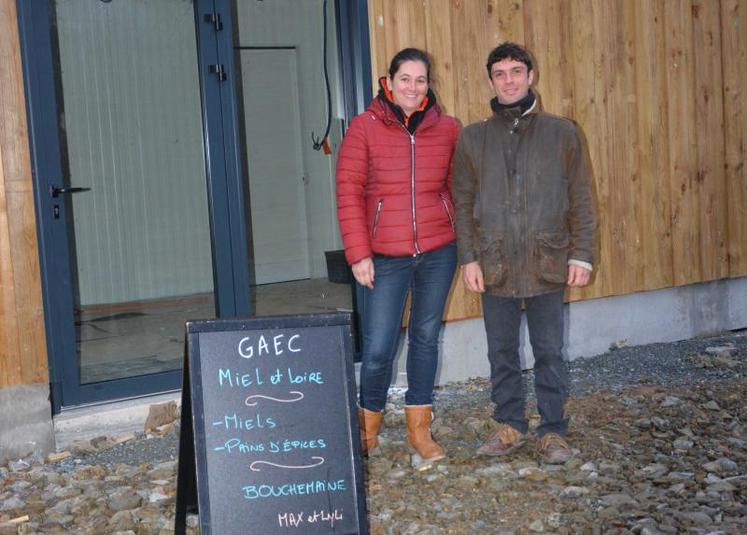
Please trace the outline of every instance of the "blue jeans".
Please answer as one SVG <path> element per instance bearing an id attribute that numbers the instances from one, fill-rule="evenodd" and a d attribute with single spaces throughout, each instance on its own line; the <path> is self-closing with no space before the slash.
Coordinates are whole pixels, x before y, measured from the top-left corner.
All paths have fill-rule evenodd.
<path id="1" fill-rule="evenodd" d="M 407 375 L 408 387 L 405 397 L 406 405 L 431 405 L 438 362 L 438 344 L 444 308 L 456 267 L 456 244 L 452 243 L 437 250 L 410 257 L 374 257 L 374 288 L 370 289 L 357 285 L 359 311 L 361 315 L 362 347 L 362 364 L 360 376 L 360 406 L 371 411 L 380 411 L 385 407 L 387 393 L 392 377 L 392 369 L 401 330 L 401 324 L 408 291 L 412 294 L 408 333 Z"/>
<path id="2" fill-rule="evenodd" d="M 534 383 L 538 409 L 541 419 L 537 432 L 540 437 L 549 431 L 566 436 L 568 423 L 563 412 L 568 396 L 568 370 L 562 355 L 563 339 L 563 290 L 528 298 L 506 298 L 483 294 L 482 300 L 491 374 L 491 398 L 495 405 L 494 420 L 510 425 L 524 434 L 528 429 L 528 421 L 525 412 L 526 398 L 519 354 L 520 339 L 521 303 L 525 303 L 529 336 L 535 360 L 534 371 Z"/>

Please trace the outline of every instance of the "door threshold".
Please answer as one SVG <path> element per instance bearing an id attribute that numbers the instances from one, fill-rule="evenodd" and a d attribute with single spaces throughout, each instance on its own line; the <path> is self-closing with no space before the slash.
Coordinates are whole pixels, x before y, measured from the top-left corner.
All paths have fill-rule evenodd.
<path id="1" fill-rule="evenodd" d="M 150 406 L 174 401 L 180 407 L 181 399 L 181 391 L 172 391 L 165 393 L 93 404 L 65 409 L 59 414 L 53 417 L 56 451 L 63 451 L 69 448 L 74 442 L 87 441 L 100 436 L 117 437 L 132 433 L 143 432 L 146 419 L 148 415 Z"/>

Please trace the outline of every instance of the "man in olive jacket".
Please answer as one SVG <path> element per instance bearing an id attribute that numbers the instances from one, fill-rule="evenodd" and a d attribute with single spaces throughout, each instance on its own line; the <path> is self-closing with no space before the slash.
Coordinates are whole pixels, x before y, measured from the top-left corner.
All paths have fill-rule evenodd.
<path id="1" fill-rule="evenodd" d="M 492 396 L 498 428 L 478 450 L 479 454 L 500 456 L 509 454 L 524 444 L 529 425 L 525 412 L 526 399 L 519 355 L 519 335 L 522 306 L 526 309 L 529 334 L 535 360 L 535 389 L 541 421 L 537 429 L 540 452 L 545 463 L 565 463 L 573 454 L 566 440 L 568 422 L 563 410 L 568 396 L 567 366 L 562 357 L 564 288 L 588 285 L 592 269 L 593 236 L 595 224 L 587 155 L 578 127 L 569 120 L 541 112 L 531 87 L 535 75 L 530 54 L 519 45 L 504 42 L 490 53 L 487 63 L 489 83 L 496 96 L 490 103 L 494 114 L 489 119 L 466 127 L 461 133 L 454 158 L 453 193 L 455 201 L 458 251 L 464 282 L 471 291 L 481 292 L 491 371 Z"/>

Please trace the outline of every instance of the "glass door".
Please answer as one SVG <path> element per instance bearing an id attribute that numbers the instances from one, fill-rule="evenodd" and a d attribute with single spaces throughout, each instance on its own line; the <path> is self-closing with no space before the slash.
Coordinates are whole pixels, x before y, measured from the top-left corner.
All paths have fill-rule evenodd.
<path id="1" fill-rule="evenodd" d="M 224 107 L 233 98 L 222 75 L 232 67 L 220 62 L 220 29 L 214 0 L 53 0 L 19 4 L 41 250 L 46 323 L 55 412 L 65 407 L 180 388 L 184 348 L 184 321 L 249 314 L 248 268 L 241 182 L 231 144 L 232 119 Z"/>
<path id="2" fill-rule="evenodd" d="M 58 116 L 63 152 L 63 183 L 52 192 L 65 207 L 71 273 L 79 382 L 85 384 L 176 370 L 182 366 L 184 322 L 190 318 L 215 318 L 208 209 L 193 3 L 180 0 L 123 1 L 55 0 L 53 33 L 58 45 Z"/>

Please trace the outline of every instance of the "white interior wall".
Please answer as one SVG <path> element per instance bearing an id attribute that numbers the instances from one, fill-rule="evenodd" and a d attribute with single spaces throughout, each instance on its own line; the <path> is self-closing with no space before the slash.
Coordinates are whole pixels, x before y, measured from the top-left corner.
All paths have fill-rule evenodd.
<path id="1" fill-rule="evenodd" d="M 334 167 L 341 136 L 340 89 L 334 3 L 329 1 L 327 11 L 327 36 L 328 66 L 332 103 L 332 119 L 329 140 L 332 154 L 328 155 L 312 149 L 311 134 L 322 136 L 326 125 L 327 109 L 322 56 L 322 10 L 323 0 L 273 0 L 264 2 L 237 2 L 237 46 L 296 47 L 298 52 L 298 73 L 302 138 L 305 142 L 302 148 L 303 161 L 307 183 L 306 207 L 308 228 L 310 274 L 312 278 L 325 277 L 327 273 L 324 251 L 341 248 L 335 208 Z M 249 144 L 253 136 L 261 136 L 261 125 L 245 125 Z M 242 73 L 243 78 L 249 75 L 261 76 L 262 73 Z"/>

